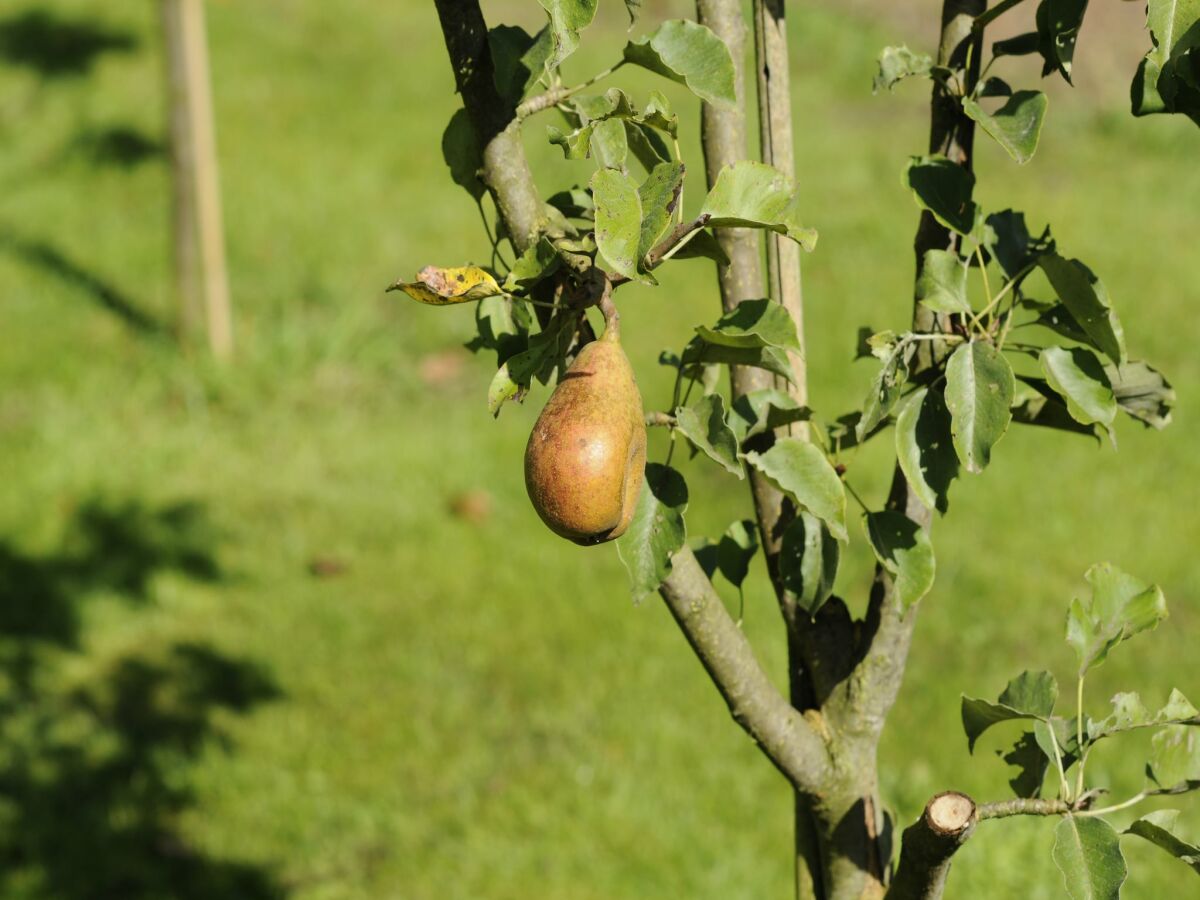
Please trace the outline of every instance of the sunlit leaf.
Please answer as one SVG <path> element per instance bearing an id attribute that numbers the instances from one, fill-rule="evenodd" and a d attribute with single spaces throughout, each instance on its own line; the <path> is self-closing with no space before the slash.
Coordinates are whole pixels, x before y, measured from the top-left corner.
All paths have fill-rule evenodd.
<path id="1" fill-rule="evenodd" d="M 693 447 L 739 478 L 745 477 L 738 456 L 738 439 L 726 421 L 723 397 L 718 392 L 705 395 L 690 406 L 682 406 L 675 409 L 676 430 L 686 438 Z"/>
<path id="2" fill-rule="evenodd" d="M 1119 837 L 1113 828 L 1101 818 L 1068 815 L 1061 819 L 1055 830 L 1055 842 L 1052 853 L 1054 861 L 1062 873 L 1067 892 L 1073 900 L 1119 900 L 1121 886 L 1127 875 L 1127 867 L 1120 848 Z"/>
<path id="3" fill-rule="evenodd" d="M 1178 810 L 1162 809 L 1150 813 L 1132 823 L 1123 833 L 1138 836 L 1159 847 L 1191 867 L 1196 873 L 1200 875 L 1200 847 L 1181 839 L 1176 832 L 1176 821 L 1179 814 Z"/>
<path id="4" fill-rule="evenodd" d="M 731 311 L 722 316 L 712 327 L 697 326 L 696 331 L 702 339 L 711 344 L 742 348 L 752 348 L 770 346 L 799 352 L 800 346 L 794 320 L 782 305 L 766 298 L 741 302 Z"/>
<path id="5" fill-rule="evenodd" d="M 601 168 L 592 176 L 591 185 L 596 212 L 595 229 L 596 241 L 600 252 L 616 272 L 629 278 L 636 278 L 642 218 L 641 204 L 636 183 L 627 175 L 613 169 Z"/>
<path id="6" fill-rule="evenodd" d="M 1168 614 L 1162 590 L 1156 585 L 1149 585 L 1107 563 L 1093 565 L 1084 576 L 1092 589 L 1089 600 L 1074 599 L 1069 609 L 1067 624 L 1067 642 L 1076 650 L 1081 674 L 1104 661 L 1112 648 L 1140 632 L 1156 627 Z"/>
<path id="7" fill-rule="evenodd" d="M 598 0 L 537 0 L 548 13 L 553 41 L 553 50 L 547 61 L 548 68 L 555 68 L 579 47 L 579 32 L 591 24 L 596 12 Z"/>
<path id="8" fill-rule="evenodd" d="M 740 227 L 763 228 L 785 235 L 810 251 L 815 247 L 817 235 L 814 229 L 803 227 L 799 215 L 799 199 L 793 179 L 777 169 L 759 162 L 744 160 L 725 167 L 719 174 L 716 182 L 704 201 L 701 214 L 709 217 L 709 224 L 714 227 Z"/>
<path id="9" fill-rule="evenodd" d="M 1025 672 L 1010 681 L 995 703 L 962 695 L 961 712 L 964 731 L 968 739 L 969 748 L 972 752 L 977 739 L 990 727 L 1000 722 L 1019 719 L 1046 719 L 1051 716 L 1058 694 L 1057 682 L 1051 673 L 1045 671 Z"/>
<path id="10" fill-rule="evenodd" d="M 967 268 L 956 253 L 938 249 L 926 250 L 916 285 L 916 299 L 925 306 L 938 312 L 953 313 L 967 313 L 971 310 L 967 297 Z"/>
<path id="11" fill-rule="evenodd" d="M 877 93 L 881 89 L 891 90 L 899 81 L 909 77 L 928 77 L 934 61 L 928 54 L 914 52 L 905 46 L 887 47 L 881 53 L 878 60 L 878 70 L 873 83 L 873 91 Z"/>
<path id="12" fill-rule="evenodd" d="M 732 107 L 736 101 L 734 82 L 734 64 L 727 46 L 707 27 L 688 20 L 669 20 L 660 25 L 652 34 L 628 43 L 624 50 L 624 58 L 629 62 L 645 68 L 686 86 L 700 99 L 717 106 Z"/>
<path id="13" fill-rule="evenodd" d="M 1046 347 L 1040 354 L 1040 364 L 1050 386 L 1065 399 L 1069 414 L 1081 424 L 1099 423 L 1107 428 L 1112 426 L 1117 410 L 1117 403 L 1108 377 L 1100 360 L 1087 348 Z"/>
<path id="14" fill-rule="evenodd" d="M 845 522 L 846 497 L 843 485 L 835 470 L 818 447 L 811 443 L 794 437 L 782 437 L 764 453 L 752 452 L 745 454 L 745 459 L 766 476 L 768 480 L 794 500 L 797 504 L 825 522 L 834 536 L 843 541 L 848 540 Z"/>
<path id="15" fill-rule="evenodd" d="M 1027 163 L 1033 156 L 1037 148 L 1048 100 L 1043 92 L 1026 90 L 1016 92 L 998 109 L 990 113 L 984 110 L 977 101 L 967 97 L 963 101 L 963 109 L 968 117 L 978 122 L 983 131 L 997 141 L 1014 160 L 1021 164 Z"/>

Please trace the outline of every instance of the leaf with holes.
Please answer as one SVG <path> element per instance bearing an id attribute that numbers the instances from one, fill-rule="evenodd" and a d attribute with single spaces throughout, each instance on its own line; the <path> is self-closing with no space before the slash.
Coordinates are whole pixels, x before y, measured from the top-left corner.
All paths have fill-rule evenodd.
<path id="1" fill-rule="evenodd" d="M 397 281 L 388 287 L 388 291 L 399 290 L 418 302 L 431 305 L 448 305 L 479 300 L 505 293 L 491 274 L 482 268 L 471 266 L 445 268 L 433 266 L 427 266 L 418 272 L 414 282 Z"/>

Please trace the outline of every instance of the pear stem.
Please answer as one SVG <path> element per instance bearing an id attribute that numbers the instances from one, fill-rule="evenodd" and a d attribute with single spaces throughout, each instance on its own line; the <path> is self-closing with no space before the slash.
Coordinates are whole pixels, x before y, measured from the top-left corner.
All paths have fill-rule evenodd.
<path id="1" fill-rule="evenodd" d="M 602 292 L 597 304 L 605 319 L 605 330 L 601 340 L 615 342 L 620 341 L 620 315 L 612 299 L 611 284 L 606 277 Z"/>

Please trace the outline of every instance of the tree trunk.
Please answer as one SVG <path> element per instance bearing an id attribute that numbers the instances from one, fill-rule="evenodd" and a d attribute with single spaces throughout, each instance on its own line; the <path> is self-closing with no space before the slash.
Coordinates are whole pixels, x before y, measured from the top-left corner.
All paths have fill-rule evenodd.
<path id="1" fill-rule="evenodd" d="M 211 352 L 220 359 L 232 355 L 233 343 L 208 59 L 202 0 L 163 0 L 162 8 L 168 88 L 173 191 L 173 233 L 175 284 L 180 306 L 180 327 L 185 340 L 193 339 L 203 312 Z"/>

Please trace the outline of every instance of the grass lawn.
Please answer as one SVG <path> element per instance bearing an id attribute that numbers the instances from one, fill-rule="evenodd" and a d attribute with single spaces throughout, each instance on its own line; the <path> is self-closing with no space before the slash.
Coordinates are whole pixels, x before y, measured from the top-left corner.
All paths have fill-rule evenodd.
<path id="1" fill-rule="evenodd" d="M 361 0 L 207 4 L 239 359 L 223 369 L 172 344 L 159 38 L 153 4 L 18 0 L 0 12 L 0 895 L 16 898 L 262 898 L 789 897 L 790 799 L 780 779 L 734 725 L 662 606 L 631 607 L 615 549 L 577 549 L 545 531 L 525 499 L 520 456 L 546 389 L 491 421 L 484 404 L 493 361 L 459 349 L 473 330 L 468 310 L 422 308 L 381 288 L 427 263 L 485 262 L 488 248 L 469 198 L 445 177 L 439 138 L 456 102 L 431 3 Z M 935 791 L 954 787 L 988 800 L 1008 795 L 1001 728 L 968 757 L 958 718 L 959 692 L 991 697 L 1022 668 L 1053 668 L 1065 684 L 1072 658 L 1061 637 L 1065 609 L 1089 563 L 1106 559 L 1165 587 L 1172 619 L 1117 654 L 1088 684 L 1094 716 L 1118 689 L 1160 700 L 1173 685 L 1200 700 L 1194 649 L 1200 622 L 1200 572 L 1191 542 L 1200 531 L 1196 247 L 1200 136 L 1186 121 L 1131 119 L 1124 104 L 1055 88 L 1039 155 L 1023 168 L 981 139 L 977 198 L 989 209 L 1022 208 L 1034 227 L 1051 221 L 1062 251 L 1093 266 L 1123 314 L 1131 354 L 1160 364 L 1180 391 L 1175 424 L 1161 435 L 1121 423 L 1119 453 L 1070 436 L 1014 431 L 998 447 L 988 475 L 956 483 L 949 517 L 935 526 L 939 579 L 923 604 L 908 677 L 882 747 L 882 791 L 904 824 Z M 884 44 L 932 37 L 935 4 L 918 34 L 891 33 L 865 12 L 799 3 L 791 14 L 798 160 L 808 219 L 822 234 L 804 268 L 813 406 L 834 415 L 859 405 L 872 372 L 852 359 L 856 327 L 901 328 L 909 315 L 915 209 L 898 176 L 907 156 L 925 149 L 926 88 L 872 97 L 873 58 Z M 623 291 L 623 333 L 650 408 L 668 404 L 670 380 L 654 360 L 718 311 L 710 265 L 691 261 L 669 269 L 660 288 Z M 986 823 L 954 864 L 950 897 L 1061 898 L 1049 820 Z M 689 534 L 716 534 L 749 511 L 744 486 L 699 460 L 683 465 L 691 487 Z M 1148 846 L 1129 846 L 1129 898 L 1184 896 L 1187 869 Z M 769 587 L 757 572 L 746 585 L 745 627 L 781 680 L 783 651 Z M 623 7 L 609 1 L 568 72 L 581 78 L 610 61 L 626 38 Z M 886 440 L 845 459 L 858 490 L 881 502 L 889 472 Z M 528 142 L 546 192 L 588 174 L 557 159 L 532 125 Z M 1090 771 L 1121 793 L 1140 787 L 1140 761 L 1100 752 Z M 840 574 L 839 591 L 860 609 L 871 562 L 857 539 Z M 694 109 L 670 86 L 687 123 L 688 207 L 700 201 Z M 492 21 L 539 22 L 536 2 L 487 2 Z M 1076 67 L 1131 75 L 1136 61 L 1090 55 L 1084 33 Z M 686 13 L 686 2 L 646 2 L 647 18 Z M 1028 87 L 1037 73 L 1019 60 L 997 68 Z M 622 72 L 616 82 L 643 93 L 652 81 Z M 1200 834 L 1200 808 L 1183 802 L 1186 820 Z"/>

